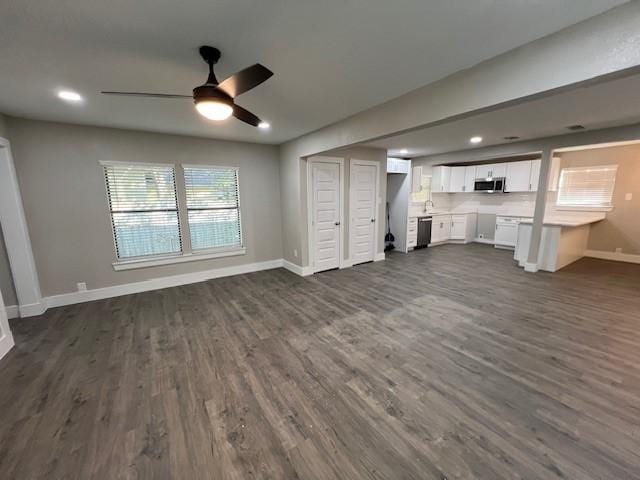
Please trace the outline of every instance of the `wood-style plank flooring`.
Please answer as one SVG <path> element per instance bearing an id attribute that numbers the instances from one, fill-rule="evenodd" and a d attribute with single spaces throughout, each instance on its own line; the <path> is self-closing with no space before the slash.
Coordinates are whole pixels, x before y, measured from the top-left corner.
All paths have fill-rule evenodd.
<path id="1" fill-rule="evenodd" d="M 585 259 L 555 274 L 528 274 L 513 265 L 512 253 L 477 244 L 443 246 L 406 255 L 391 253 L 386 261 L 302 278 L 279 269 L 51 310 L 41 317 L 11 322 L 18 346 L 0 364 L 0 479 L 343 479 L 640 479 L 640 266 Z"/>

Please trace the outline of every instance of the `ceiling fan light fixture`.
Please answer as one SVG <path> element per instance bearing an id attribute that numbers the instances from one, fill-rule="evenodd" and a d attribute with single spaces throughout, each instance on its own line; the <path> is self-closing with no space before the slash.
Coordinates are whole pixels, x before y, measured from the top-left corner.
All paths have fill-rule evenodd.
<path id="1" fill-rule="evenodd" d="M 196 108 L 199 114 L 210 120 L 221 121 L 228 119 L 233 114 L 233 108 L 229 105 L 216 99 L 209 100 L 201 100 L 196 103 Z"/>

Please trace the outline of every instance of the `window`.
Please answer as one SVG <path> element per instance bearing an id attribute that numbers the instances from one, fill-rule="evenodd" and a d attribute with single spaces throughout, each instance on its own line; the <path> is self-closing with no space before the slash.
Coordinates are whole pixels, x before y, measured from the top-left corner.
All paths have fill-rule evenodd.
<path id="1" fill-rule="evenodd" d="M 563 168 L 560 177 L 557 202 L 558 206 L 587 208 L 592 207 L 611 207 L 617 169 L 617 165 L 606 165 L 604 166 L 580 167 Z"/>
<path id="2" fill-rule="evenodd" d="M 175 172 L 173 165 L 131 164 L 105 163 L 103 165 L 117 256 L 120 259 L 181 253 L 182 247 L 178 217 L 177 198 L 175 184 Z"/>
<path id="3" fill-rule="evenodd" d="M 188 221 L 191 238 L 191 243 L 193 251 L 212 249 L 242 247 L 242 241 L 239 205 L 238 172 L 236 167 L 184 166 L 184 173 Z"/>

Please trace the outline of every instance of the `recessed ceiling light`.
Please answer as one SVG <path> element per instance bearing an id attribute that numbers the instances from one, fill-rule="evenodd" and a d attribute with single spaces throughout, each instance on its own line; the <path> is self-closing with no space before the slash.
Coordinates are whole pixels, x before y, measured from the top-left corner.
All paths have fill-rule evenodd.
<path id="1" fill-rule="evenodd" d="M 58 97 L 63 100 L 71 102 L 78 102 L 82 101 L 82 96 L 76 92 L 67 90 L 62 90 L 58 92 Z"/>
<path id="2" fill-rule="evenodd" d="M 409 153 L 408 150 L 409 149 L 401 149 L 400 152 L 400 154 L 407 154 Z"/>
<path id="3" fill-rule="evenodd" d="M 475 136 L 471 138 L 470 141 L 473 144 L 478 144 L 482 142 L 483 140 L 483 138 L 479 136 Z"/>
<path id="4" fill-rule="evenodd" d="M 267 122 L 263 121 L 259 123 L 258 127 L 261 129 L 266 130 L 270 129 L 271 125 Z"/>

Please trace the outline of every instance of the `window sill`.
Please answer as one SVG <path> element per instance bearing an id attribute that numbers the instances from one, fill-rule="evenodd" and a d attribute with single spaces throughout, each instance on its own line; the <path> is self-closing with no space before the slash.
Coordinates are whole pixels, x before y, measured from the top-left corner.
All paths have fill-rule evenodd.
<path id="1" fill-rule="evenodd" d="M 561 211 L 565 211 L 588 212 L 611 212 L 614 208 L 613 206 L 601 207 L 589 206 L 591 207 L 569 206 L 560 206 L 556 205 L 554 210 Z"/>
<path id="2" fill-rule="evenodd" d="M 240 246 L 239 248 L 212 250 L 201 252 L 188 253 L 179 255 L 127 260 L 111 263 L 115 271 L 120 271 L 144 268 L 190 262 L 211 259 L 233 256 L 244 255 L 246 252 L 246 248 Z"/>

